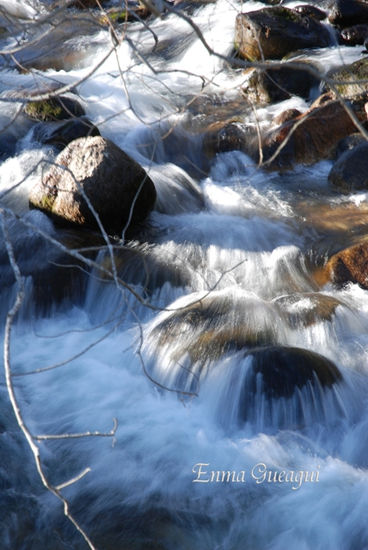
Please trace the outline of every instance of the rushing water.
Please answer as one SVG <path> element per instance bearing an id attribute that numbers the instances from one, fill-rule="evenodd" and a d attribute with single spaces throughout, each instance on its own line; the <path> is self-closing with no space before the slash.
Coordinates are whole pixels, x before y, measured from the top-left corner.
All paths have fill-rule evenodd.
<path id="1" fill-rule="evenodd" d="M 60 256 L 33 227 L 65 242 L 76 237 L 58 229 L 42 213 L 27 210 L 27 194 L 41 173 L 40 160 L 53 158 L 56 152 L 37 143 L 27 122 L 19 117 L 9 131 L 10 150 L 0 166 L 1 192 L 26 179 L 3 200 L 21 219 L 8 222 L 13 245 L 25 277 L 26 296 L 12 335 L 12 369 L 18 375 L 66 361 L 60 368 L 14 378 L 19 403 L 31 433 L 70 433 L 111 430 L 114 417 L 119 422 L 115 436 L 41 442 L 41 455 L 50 479 L 57 486 L 89 467 L 91 471 L 84 478 L 63 490 L 79 522 L 100 550 L 170 549 L 229 550 L 363 550 L 368 547 L 368 487 L 367 410 L 368 293 L 354 284 L 339 290 L 328 284 L 320 289 L 313 278 L 311 266 L 333 248 L 334 233 L 310 216 L 319 205 L 365 204 L 365 194 L 346 197 L 331 193 L 327 184 L 328 160 L 310 168 L 300 167 L 282 176 L 261 171 L 241 152 L 222 153 L 209 163 L 200 153 L 201 112 L 189 111 L 193 98 L 221 97 L 222 103 L 236 99 L 244 74 L 227 68 L 221 59 L 208 54 L 187 22 L 172 14 L 149 24 L 154 34 L 138 23 L 130 26 L 127 40 L 77 89 L 89 118 L 99 127 L 102 135 L 113 140 L 146 168 L 157 187 L 158 202 L 147 224 L 145 243 L 131 243 L 129 252 L 116 252 L 118 273 L 152 308 L 93 271 L 85 287 L 81 270 L 64 268 L 63 275 L 57 275 Z M 15 423 L 1 374 L 0 451 L 0 547 L 7 550 L 84 549 L 86 544 L 63 517 L 61 505 L 41 486 L 29 451 Z M 209 44 L 223 56 L 232 52 L 234 21 L 241 4 L 220 0 L 195 10 L 193 16 Z M 270 360 L 289 347 L 320 354 L 337 366 L 341 375 L 334 384 L 325 386 L 315 372 L 305 384 L 289 386 L 304 360 L 296 354 L 283 375 Z M 103 30 L 95 39 L 100 48 L 70 72 L 49 70 L 44 76 L 66 84 L 81 80 L 110 46 L 109 34 Z M 15 298 L 12 275 L 2 242 L 0 299 L 2 320 Z M 325 68 L 359 58 L 360 48 L 321 49 L 313 55 Z M 2 90 L 31 86 L 33 76 L 5 69 L 1 75 Z M 267 124 L 277 112 L 289 107 L 307 108 L 305 101 L 295 98 L 258 112 L 260 124 Z M 194 479 L 208 480 L 210 471 L 235 471 L 238 481 L 198 483 Z M 9 103 L 0 103 L 2 125 L 11 117 Z M 32 17 L 38 3 L 15 2 Z M 269 346 L 269 365 L 258 361 L 266 342 Z M 280 471 L 294 472 L 294 477 L 280 482 Z M 112 264 L 108 254 L 101 251 L 97 261 Z M 264 6 L 258 2 L 248 2 L 242 7 L 248 10 Z M 170 392 L 161 386 L 187 393 Z"/>

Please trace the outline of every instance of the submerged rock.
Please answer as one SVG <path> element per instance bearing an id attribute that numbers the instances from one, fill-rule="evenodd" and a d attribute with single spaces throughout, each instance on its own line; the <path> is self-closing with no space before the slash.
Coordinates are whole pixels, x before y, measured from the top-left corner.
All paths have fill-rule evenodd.
<path id="1" fill-rule="evenodd" d="M 328 177 L 329 182 L 340 190 L 346 192 L 351 192 L 368 189 L 368 142 L 364 140 L 353 148 L 346 151 L 340 156 L 333 166 Z"/>
<path id="2" fill-rule="evenodd" d="M 350 282 L 359 284 L 363 289 L 368 289 L 368 241 L 364 241 L 360 243 L 340 251 L 331 258 L 326 265 L 324 270 L 327 278 L 336 284 L 340 286 L 344 285 Z"/>
<path id="3" fill-rule="evenodd" d="M 327 29 L 316 19 L 300 14 L 294 10 L 282 7 L 266 8 L 248 13 L 239 14 L 236 19 L 235 46 L 241 56 L 246 59 L 252 61 L 264 59 L 280 59 L 289 53 L 298 49 L 329 46 L 330 42 L 330 37 Z"/>
<path id="4" fill-rule="evenodd" d="M 143 168 L 112 142 L 98 136 L 77 139 L 69 144 L 57 157 L 53 165 L 43 178 L 31 191 L 29 199 L 31 205 L 51 215 L 60 222 L 98 228 L 98 224 L 85 199 L 84 193 L 96 211 L 107 232 L 119 234 L 128 223 L 133 225 L 143 221 L 153 208 L 156 197 L 155 187 Z M 131 208 L 133 211 L 130 221 Z"/>

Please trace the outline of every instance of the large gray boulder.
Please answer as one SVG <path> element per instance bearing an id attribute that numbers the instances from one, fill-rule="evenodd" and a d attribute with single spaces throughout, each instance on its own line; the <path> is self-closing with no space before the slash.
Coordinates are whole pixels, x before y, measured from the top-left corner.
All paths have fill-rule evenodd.
<path id="1" fill-rule="evenodd" d="M 153 208 L 156 197 L 155 187 L 143 168 L 112 142 L 100 136 L 77 139 L 71 142 L 57 157 L 49 170 L 32 190 L 29 197 L 30 205 L 43 211 L 60 221 L 82 226 L 98 228 L 96 219 L 88 205 L 87 197 L 99 216 L 107 232 L 119 235 L 130 218 L 130 210 L 133 209 L 130 221 L 132 225 L 142 222 Z"/>

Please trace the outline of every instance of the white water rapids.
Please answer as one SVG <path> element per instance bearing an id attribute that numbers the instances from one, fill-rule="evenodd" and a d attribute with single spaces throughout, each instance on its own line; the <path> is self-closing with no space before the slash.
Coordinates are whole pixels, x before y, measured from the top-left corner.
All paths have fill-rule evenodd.
<path id="1" fill-rule="evenodd" d="M 241 151 L 216 155 L 205 175 L 194 124 L 201 115 L 187 115 L 193 97 L 221 96 L 223 102 L 235 99 L 244 76 L 240 70 L 229 70 L 221 58 L 210 56 L 188 23 L 173 14 L 150 22 L 151 32 L 139 23 L 129 26 L 127 41 L 76 89 L 88 116 L 104 136 L 111 139 L 143 165 L 156 185 L 158 202 L 147 223 L 147 243 L 133 243 L 133 260 L 116 260 L 124 279 L 154 307 L 142 306 L 126 289 L 122 293 L 93 271 L 83 295 L 66 296 L 56 304 L 49 304 L 50 285 L 46 277 L 36 290 L 29 275 L 36 264 L 54 260 L 32 229 L 14 221 L 10 227 L 15 249 L 23 250 L 27 294 L 12 334 L 12 369 L 17 375 L 76 358 L 54 370 L 14 378 L 18 400 L 32 434 L 109 432 L 115 417 L 119 423 L 115 436 L 41 442 L 41 457 L 55 486 L 90 468 L 89 474 L 63 490 L 77 519 L 100 550 L 361 550 L 368 549 L 368 445 L 368 292 L 353 284 L 339 290 L 328 284 L 320 289 L 310 275 L 309 263 L 331 249 L 322 228 L 306 223 L 300 204 L 364 204 L 366 195 L 342 196 L 330 192 L 327 181 L 329 160 L 282 175 L 263 172 Z M 15 423 L 1 373 L 0 448 L 0 548 L 6 550 L 85 549 L 85 542 L 63 516 L 62 505 L 41 486 L 31 455 Z M 257 338 L 271 338 L 272 344 L 301 348 L 323 355 L 337 366 L 343 378 L 325 389 L 315 379 L 290 395 L 270 399 L 254 377 L 247 388 L 252 358 L 237 348 L 218 356 L 210 331 L 235 330 L 239 325 L 250 327 Z M 239 11 L 265 7 L 259 2 L 220 1 L 194 9 L 193 18 L 211 47 L 224 56 L 232 52 L 235 17 Z M 24 121 L 17 120 L 12 131 L 17 141 L 15 152 L 0 164 L 0 192 L 21 181 L 40 160 L 54 157 L 56 152 L 35 142 Z M 28 192 L 41 173 L 39 168 L 5 198 L 8 207 L 55 238 L 59 231 L 45 215 L 27 209 Z M 109 33 L 101 30 L 99 51 L 88 56 L 88 37 L 80 45 L 87 50 L 82 64 L 69 72 L 48 70 L 44 77 L 68 84 L 83 78 L 111 46 Z M 209 295 L 219 322 L 187 319 L 166 331 L 172 311 Z M 2 240 L 0 301 L 2 323 L 16 295 Z M 314 51 L 315 58 L 326 68 L 359 58 L 361 48 L 334 48 Z M 319 481 L 296 483 L 260 478 L 261 463 L 271 472 L 318 472 Z M 194 482 L 201 462 L 206 470 L 244 472 L 244 482 Z M 6 69 L 0 75 L 1 91 L 30 85 L 33 76 Z M 295 98 L 257 112 L 262 125 L 285 108 L 308 109 L 304 100 Z M 333 314 L 307 323 L 303 320 L 319 298 L 333 304 Z M 207 330 L 210 340 L 201 344 L 216 355 L 191 367 L 198 348 L 191 348 Z M 146 377 L 142 364 L 156 381 L 170 388 L 197 393 L 189 397 L 159 389 Z M 0 103 L 0 125 L 9 120 L 9 103 Z M 148 263 L 151 278 L 144 292 L 146 274 L 142 254 Z M 31 18 L 37 2 L 22 5 Z M 107 254 L 100 254 L 99 261 L 109 262 Z"/>

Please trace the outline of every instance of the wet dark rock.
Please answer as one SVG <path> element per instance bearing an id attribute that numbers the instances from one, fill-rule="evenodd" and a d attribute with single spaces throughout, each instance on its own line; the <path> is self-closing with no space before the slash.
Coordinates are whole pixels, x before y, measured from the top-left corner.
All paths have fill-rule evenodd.
<path id="1" fill-rule="evenodd" d="M 320 160 L 331 156 L 337 144 L 340 140 L 356 131 L 356 126 L 344 108 L 338 100 L 329 100 L 313 104 L 308 111 L 273 130 L 263 138 L 263 153 L 265 161 L 270 158 L 281 144 L 286 144 L 273 162 L 265 166 L 273 170 L 289 170 L 295 163 L 312 164 Z M 361 121 L 365 116 L 359 104 L 357 105 L 356 114 Z"/>
<path id="2" fill-rule="evenodd" d="M 318 21 L 313 18 L 302 15 L 291 9 L 280 7 L 266 8 L 245 14 L 239 14 L 236 19 L 235 46 L 241 56 L 246 59 L 252 61 L 264 59 L 280 59 L 290 52 L 303 48 L 323 47 L 330 45 L 330 37 L 326 28 Z"/>
<path id="3" fill-rule="evenodd" d="M 324 20 L 327 16 L 326 12 L 312 5 L 301 5 L 293 8 L 296 12 L 303 16 L 306 16 L 311 17 L 320 21 Z"/>
<path id="4" fill-rule="evenodd" d="M 267 5 L 271 5 L 271 6 L 280 4 L 284 1 L 282 0 L 262 0 L 262 4 L 263 3 Z"/>
<path id="5" fill-rule="evenodd" d="M 316 293 L 304 293 L 300 294 L 293 294 L 280 297 L 273 301 L 281 310 L 283 314 L 292 328 L 296 328 L 302 326 L 306 327 L 322 321 L 331 321 L 335 313 L 336 309 L 341 303 L 338 299 L 324 294 Z"/>
<path id="6" fill-rule="evenodd" d="M 209 158 L 213 157 L 217 154 L 237 150 L 247 153 L 252 149 L 255 135 L 254 129 L 241 123 L 233 122 L 228 123 L 212 125 L 204 135 L 203 144 L 203 148 L 205 155 Z"/>
<path id="7" fill-rule="evenodd" d="M 353 192 L 359 190 L 368 190 L 368 142 L 364 140 L 364 141 L 355 147 L 344 152 L 338 159 L 333 166 L 328 177 L 329 182 L 340 190 L 346 192 Z"/>
<path id="8" fill-rule="evenodd" d="M 119 234 L 128 222 L 131 208 L 137 194 L 130 225 L 141 223 L 153 208 L 156 197 L 155 187 L 143 168 L 112 142 L 100 136 L 77 139 L 71 143 L 55 158 L 55 163 L 38 184 L 32 189 L 29 199 L 31 205 L 45 212 L 61 223 L 71 223 L 77 225 L 98 228 L 98 224 L 83 195 L 85 194 L 98 214 L 107 232 Z"/>
<path id="9" fill-rule="evenodd" d="M 274 346 L 251 351 L 248 355 L 252 357 L 252 365 L 244 383 L 243 396 L 243 401 L 247 400 L 249 394 L 256 394 L 257 390 L 261 384 L 261 392 L 265 394 L 267 398 L 289 398 L 298 390 L 309 384 L 315 387 L 319 384 L 324 388 L 328 388 L 343 378 L 334 363 L 321 355 L 305 349 L 282 346 Z"/>
<path id="10" fill-rule="evenodd" d="M 291 63 L 286 63 L 279 68 L 270 68 L 266 70 L 255 69 L 249 80 L 243 88 L 246 99 L 257 105 L 264 105 L 270 103 L 282 101 L 289 98 L 293 95 L 299 96 L 305 99 L 309 99 L 312 88 L 319 86 L 320 80 L 308 68 L 307 63 L 300 62 L 297 68 Z M 305 65 L 305 69 L 299 67 Z"/>
<path id="11" fill-rule="evenodd" d="M 336 147 L 335 152 L 335 158 L 338 159 L 341 155 L 347 151 L 351 151 L 353 149 L 358 145 L 367 142 L 365 138 L 360 132 L 356 132 L 339 141 Z"/>
<path id="12" fill-rule="evenodd" d="M 74 8 L 83 10 L 84 9 L 88 9 L 95 8 L 100 9 L 96 0 L 76 0 L 67 6 L 70 8 Z M 102 4 L 107 4 L 105 3 L 109 0 L 100 0 L 101 5 Z"/>
<path id="13" fill-rule="evenodd" d="M 74 140 L 82 137 L 95 136 L 101 135 L 98 129 L 86 116 L 65 121 L 55 122 L 46 124 L 42 123 L 36 125 L 33 129 L 33 136 L 35 140 L 41 143 L 52 145 L 60 150 Z"/>
<path id="14" fill-rule="evenodd" d="M 363 45 L 365 40 L 368 36 L 368 24 L 359 24 L 351 27 L 344 28 L 340 33 L 341 41 L 345 44 L 353 46 L 358 45 Z"/>
<path id="15" fill-rule="evenodd" d="M 368 23 L 368 5 L 366 0 L 334 0 L 328 18 L 333 25 L 344 27 L 357 24 Z"/>
<path id="16" fill-rule="evenodd" d="M 70 118 L 83 116 L 85 112 L 81 105 L 76 99 L 64 96 L 54 96 L 49 99 L 40 101 L 31 101 L 25 104 L 24 110 L 27 116 L 33 120 L 43 122 L 70 119 Z"/>
<path id="17" fill-rule="evenodd" d="M 360 243 L 345 249 L 332 256 L 326 265 L 324 270 L 326 275 L 326 278 L 339 286 L 342 286 L 350 282 L 358 284 L 364 289 L 368 289 L 368 241 L 364 241 Z"/>

